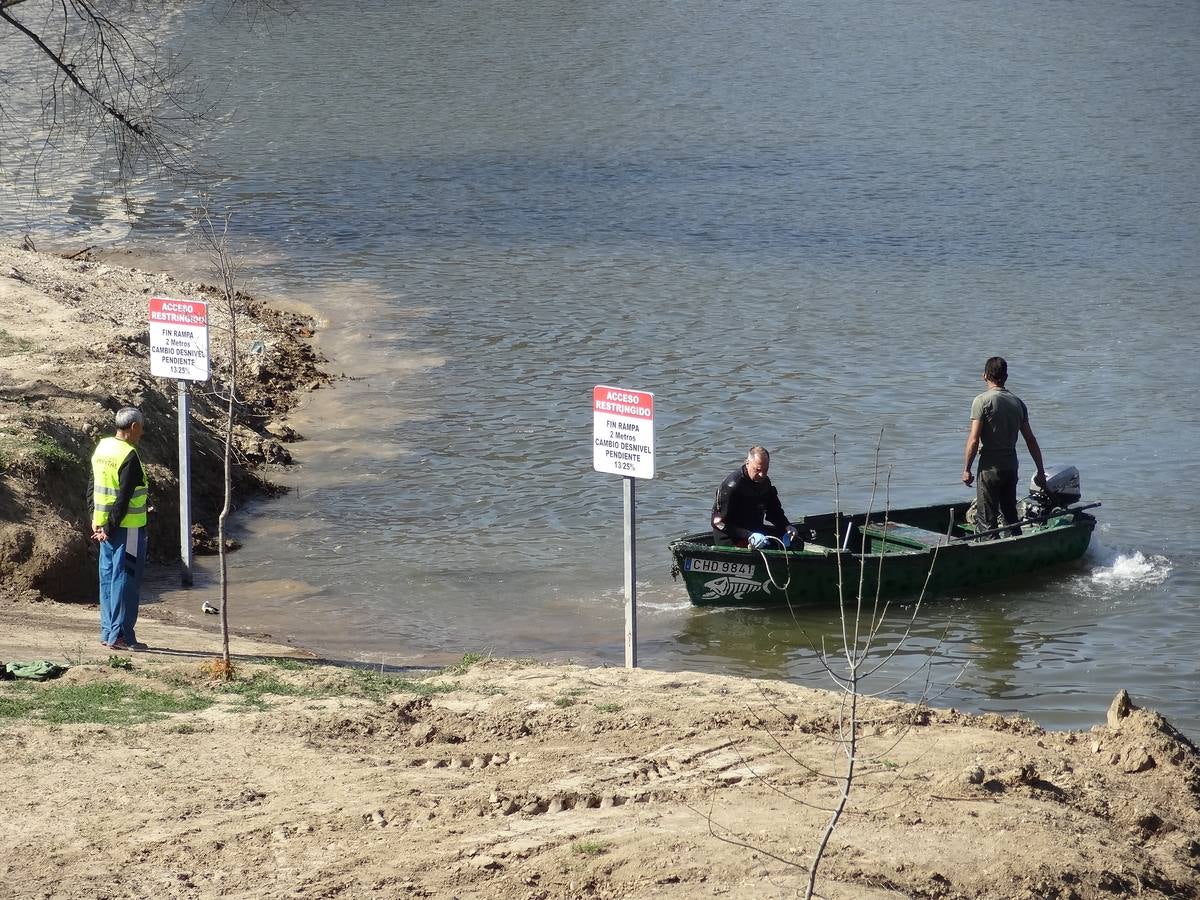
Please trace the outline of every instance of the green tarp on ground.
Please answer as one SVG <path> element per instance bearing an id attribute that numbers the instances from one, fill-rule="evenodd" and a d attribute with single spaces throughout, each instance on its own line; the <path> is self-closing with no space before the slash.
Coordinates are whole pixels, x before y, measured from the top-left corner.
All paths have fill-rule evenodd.
<path id="1" fill-rule="evenodd" d="M 68 667 L 44 660 L 26 662 L 9 662 L 3 666 L 3 673 L 5 678 L 24 679 L 42 681 L 57 677 L 67 671 Z"/>

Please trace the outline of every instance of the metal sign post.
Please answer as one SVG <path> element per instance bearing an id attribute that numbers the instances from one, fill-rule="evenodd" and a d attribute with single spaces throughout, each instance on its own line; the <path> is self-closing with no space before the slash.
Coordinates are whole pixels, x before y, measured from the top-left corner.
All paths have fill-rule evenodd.
<path id="1" fill-rule="evenodd" d="M 178 463 L 180 530 L 181 581 L 186 587 L 193 584 L 190 448 L 189 431 L 190 396 L 187 381 L 208 381 L 209 367 L 207 304 L 202 301 L 187 301 L 154 296 L 149 303 L 149 337 L 152 375 L 176 379 L 178 387 Z"/>
<path id="2" fill-rule="evenodd" d="M 631 477 L 624 477 L 624 582 L 626 602 L 625 613 L 625 663 L 627 668 L 637 668 L 636 554 L 635 489 L 635 479 Z"/>
<path id="3" fill-rule="evenodd" d="M 635 478 L 654 478 L 654 450 L 653 393 L 599 385 L 593 391 L 594 433 L 594 470 L 621 475 L 624 481 L 624 581 L 626 601 L 625 630 L 625 663 L 627 668 L 637 668 Z"/>
<path id="4" fill-rule="evenodd" d="M 187 380 L 178 380 L 178 458 L 179 470 L 178 474 L 180 495 L 179 508 L 181 568 L 181 581 L 184 586 L 191 586 L 193 582 L 192 566 L 193 562 L 191 532 L 191 493 L 190 452 L 189 431 L 190 397 Z"/>

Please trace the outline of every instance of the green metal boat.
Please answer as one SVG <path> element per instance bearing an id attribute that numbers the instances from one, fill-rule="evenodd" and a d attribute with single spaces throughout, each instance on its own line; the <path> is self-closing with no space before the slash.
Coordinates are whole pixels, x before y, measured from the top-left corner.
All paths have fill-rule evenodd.
<path id="1" fill-rule="evenodd" d="M 811 516 L 798 523 L 802 536 L 807 528 L 811 536 L 800 550 L 768 549 L 758 550 L 714 545 L 711 531 L 686 536 L 671 543 L 673 577 L 681 577 L 694 605 L 752 606 L 837 604 L 841 593 L 848 601 L 858 595 L 861 575 L 864 598 L 882 597 L 915 599 L 925 588 L 928 594 L 944 594 L 1030 573 L 1080 558 L 1086 551 L 1097 520 L 1085 510 L 1101 505 L 1059 506 L 1048 504 L 1020 522 L 1021 535 L 1009 537 L 1007 531 L 977 532 L 966 520 L 969 504 L 959 503 L 891 510 L 872 514 L 828 514 Z"/>

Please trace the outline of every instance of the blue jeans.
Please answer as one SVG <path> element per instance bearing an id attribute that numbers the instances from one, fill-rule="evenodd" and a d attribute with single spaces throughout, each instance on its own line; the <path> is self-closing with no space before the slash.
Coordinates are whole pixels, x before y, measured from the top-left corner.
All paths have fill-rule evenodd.
<path id="1" fill-rule="evenodd" d="M 144 572 L 147 544 L 146 527 L 136 528 L 117 528 L 109 534 L 107 540 L 100 542 L 99 575 L 100 610 L 100 639 L 102 643 L 111 644 L 121 641 L 128 644 L 136 643 L 135 627 L 138 616 L 140 588 Z"/>

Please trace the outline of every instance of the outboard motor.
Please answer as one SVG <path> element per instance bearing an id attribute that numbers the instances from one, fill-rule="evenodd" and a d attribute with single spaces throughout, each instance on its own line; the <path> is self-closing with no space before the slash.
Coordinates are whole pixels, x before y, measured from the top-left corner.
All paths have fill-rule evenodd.
<path id="1" fill-rule="evenodd" d="M 1024 517 L 1044 519 L 1056 509 L 1065 508 L 1079 501 L 1082 496 L 1078 469 L 1074 466 L 1050 467 L 1045 470 L 1047 485 L 1045 491 L 1031 479 L 1029 496 L 1025 504 Z"/>

